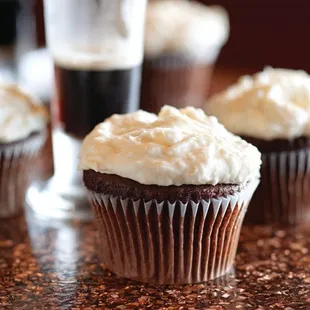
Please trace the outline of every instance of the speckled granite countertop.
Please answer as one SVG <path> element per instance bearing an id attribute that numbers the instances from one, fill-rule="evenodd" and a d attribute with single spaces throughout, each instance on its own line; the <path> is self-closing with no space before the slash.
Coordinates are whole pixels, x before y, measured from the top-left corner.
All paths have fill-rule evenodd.
<path id="1" fill-rule="evenodd" d="M 91 224 L 67 223 L 52 221 L 46 222 L 36 218 L 28 212 L 27 217 L 21 216 L 17 218 L 0 222 L 0 309 L 286 309 L 310 309 L 310 225 L 293 229 L 272 230 L 271 227 L 243 227 L 237 259 L 236 273 L 210 283 L 176 287 L 171 286 L 161 287 L 142 285 L 126 280 L 121 280 L 112 275 L 101 266 L 95 250 L 95 227 Z"/>

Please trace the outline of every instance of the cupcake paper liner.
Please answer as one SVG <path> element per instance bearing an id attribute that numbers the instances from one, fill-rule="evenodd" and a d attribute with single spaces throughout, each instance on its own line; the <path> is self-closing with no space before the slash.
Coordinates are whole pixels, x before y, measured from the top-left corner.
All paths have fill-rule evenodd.
<path id="1" fill-rule="evenodd" d="M 159 202 L 155 200 L 147 201 L 141 199 L 135 201 L 129 198 L 124 199 L 110 195 L 100 194 L 90 191 L 89 195 L 91 203 L 96 214 L 98 225 L 100 248 L 105 266 L 111 271 L 120 276 L 143 282 L 159 284 L 182 284 L 202 282 L 222 276 L 231 270 L 234 263 L 241 227 L 246 210 L 253 193 L 258 185 L 258 181 L 252 181 L 246 189 L 234 195 L 196 202 L 192 201 L 185 203 L 179 201 L 171 202 L 167 201 Z"/>
<path id="2" fill-rule="evenodd" d="M 150 112 L 157 113 L 163 105 L 171 105 L 180 108 L 190 105 L 200 108 L 205 103 L 210 85 L 213 72 L 214 62 L 204 63 L 197 63 L 192 60 L 188 60 L 177 56 L 171 56 L 169 57 L 164 57 L 154 60 L 145 60 L 143 66 L 143 76 L 141 90 L 141 108 Z"/>
<path id="3" fill-rule="evenodd" d="M 14 143 L 3 146 L 0 150 L 0 218 L 12 216 L 20 212 L 23 207 L 27 188 L 31 179 L 32 174 L 35 169 L 35 163 L 39 152 L 46 138 L 45 135 L 38 135 L 38 137 L 32 137 L 19 142 Z"/>
<path id="4" fill-rule="evenodd" d="M 246 219 L 246 223 L 265 224 L 296 224 L 309 221 L 310 217 L 310 149 L 303 150 L 265 154 L 262 157 L 262 161 L 261 182 L 252 200 Z"/>

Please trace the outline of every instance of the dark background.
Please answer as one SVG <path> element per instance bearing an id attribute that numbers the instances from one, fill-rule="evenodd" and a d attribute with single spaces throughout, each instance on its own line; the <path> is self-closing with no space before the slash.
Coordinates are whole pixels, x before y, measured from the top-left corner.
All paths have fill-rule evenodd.
<path id="1" fill-rule="evenodd" d="M 310 72 L 310 0 L 304 0 L 219 0 L 215 1 L 205 0 L 200 1 L 206 4 L 222 4 L 228 11 L 230 16 L 231 26 L 231 32 L 229 41 L 223 50 L 218 63 L 220 65 L 231 66 L 245 68 L 260 68 L 266 65 L 270 65 L 276 67 L 288 67 L 296 69 L 304 69 Z"/>
<path id="2" fill-rule="evenodd" d="M 219 67 L 228 67 L 252 69 L 260 69 L 267 64 L 276 67 L 285 67 L 289 68 L 310 70 L 310 0 L 304 0 L 204 0 L 199 1 L 206 4 L 219 4 L 225 7 L 229 13 L 231 26 L 230 37 L 219 58 L 218 63 Z M 24 11 L 31 12 L 29 18 L 37 19 L 35 24 L 34 22 L 36 41 L 38 46 L 45 45 L 44 36 L 42 0 L 0 0 L 0 47 L 9 44 L 14 44 L 16 36 L 16 19 L 22 7 Z"/>

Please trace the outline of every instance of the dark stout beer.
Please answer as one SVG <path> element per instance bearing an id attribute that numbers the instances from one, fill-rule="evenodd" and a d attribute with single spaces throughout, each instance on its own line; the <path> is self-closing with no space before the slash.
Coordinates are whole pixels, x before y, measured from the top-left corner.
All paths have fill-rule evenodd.
<path id="1" fill-rule="evenodd" d="M 19 5 L 17 0 L 0 0 L 0 46 L 9 46 L 15 44 L 17 31 L 17 19 L 18 7 Z"/>
<path id="2" fill-rule="evenodd" d="M 129 69 L 88 69 L 82 68 L 72 69 L 56 63 L 55 67 L 56 81 L 57 97 L 59 112 L 59 118 L 66 132 L 80 138 L 82 138 L 92 130 L 94 126 L 101 122 L 106 118 L 116 113 L 125 113 L 137 110 L 139 101 L 139 94 L 141 75 L 141 64 Z"/>

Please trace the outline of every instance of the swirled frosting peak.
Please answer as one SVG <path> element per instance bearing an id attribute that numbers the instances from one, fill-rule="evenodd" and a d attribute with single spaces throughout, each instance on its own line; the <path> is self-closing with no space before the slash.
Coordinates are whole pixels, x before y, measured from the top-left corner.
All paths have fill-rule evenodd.
<path id="1" fill-rule="evenodd" d="M 263 71 L 251 76 L 242 76 L 237 83 L 226 90 L 213 96 L 205 105 L 205 109 L 206 113 L 216 116 L 223 125 L 229 130 L 235 134 L 252 137 L 265 140 L 282 139 L 293 139 L 302 136 L 310 136 L 310 77 L 306 72 L 302 71 L 283 69 L 275 69 L 268 67 Z"/>
<path id="2" fill-rule="evenodd" d="M 91 169 L 101 173 L 114 174 L 137 181 L 143 184 L 155 184 L 164 186 L 188 184 L 198 185 L 209 184 L 243 184 L 258 176 L 261 162 L 259 151 L 253 146 L 229 132 L 213 117 L 206 116 L 202 110 L 189 107 L 180 110 L 170 106 L 164 106 L 158 115 L 148 113 L 141 110 L 136 112 L 123 115 L 114 115 L 95 127 L 93 131 L 83 141 L 80 157 L 80 169 L 87 170 Z"/>
<path id="3" fill-rule="evenodd" d="M 28 137 L 32 133 L 42 130 L 46 125 L 48 117 L 45 108 L 34 98 L 14 84 L 0 84 L 0 143 L 8 143 Z"/>

